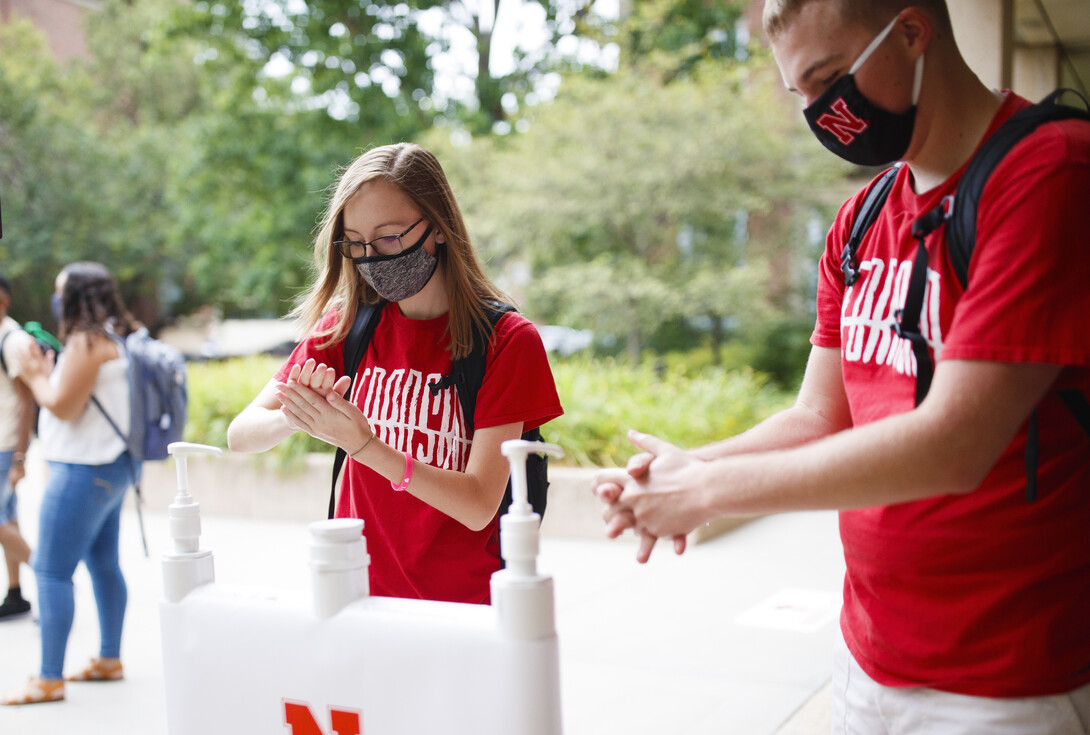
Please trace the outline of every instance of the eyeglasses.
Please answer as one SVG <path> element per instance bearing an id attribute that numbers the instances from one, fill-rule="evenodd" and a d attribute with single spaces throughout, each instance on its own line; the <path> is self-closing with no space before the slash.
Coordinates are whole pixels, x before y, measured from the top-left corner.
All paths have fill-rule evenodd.
<path id="1" fill-rule="evenodd" d="M 371 251 L 371 255 L 396 255 L 404 250 L 402 238 L 410 232 L 426 218 L 420 218 L 400 234 L 378 237 L 369 242 L 348 240 L 342 240 L 334 241 L 333 244 L 342 256 L 349 259 L 356 259 L 368 256 L 368 247 Z"/>

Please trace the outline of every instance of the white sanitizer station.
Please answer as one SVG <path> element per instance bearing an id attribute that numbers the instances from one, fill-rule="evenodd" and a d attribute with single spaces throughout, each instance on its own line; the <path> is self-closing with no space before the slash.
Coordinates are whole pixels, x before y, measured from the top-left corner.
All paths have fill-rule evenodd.
<path id="1" fill-rule="evenodd" d="M 557 445 L 513 440 L 501 447 L 511 463 L 513 502 L 501 522 L 501 552 L 507 567 L 491 577 L 491 606 L 368 596 L 368 554 L 362 520 L 334 519 L 309 525 L 312 598 L 273 591 L 223 586 L 215 583 L 212 551 L 200 549 L 200 507 L 189 493 L 186 456 L 194 453 L 223 454 L 217 447 L 185 443 L 170 444 L 178 475 L 178 493 L 168 512 L 173 549 L 163 557 L 164 598 L 160 612 L 169 735 L 265 734 L 316 735 L 555 735 L 562 733 L 558 655 L 552 579 L 537 572 L 540 519 L 527 501 L 525 459 L 531 451 L 562 455 Z"/>

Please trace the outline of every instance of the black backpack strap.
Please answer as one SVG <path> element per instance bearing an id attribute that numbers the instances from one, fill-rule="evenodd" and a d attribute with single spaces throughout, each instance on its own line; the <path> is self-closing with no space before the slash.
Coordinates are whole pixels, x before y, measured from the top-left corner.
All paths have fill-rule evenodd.
<path id="1" fill-rule="evenodd" d="M 1065 93 L 1080 95 L 1072 90 L 1060 89 L 1050 94 L 1037 104 L 1019 111 L 1006 120 L 984 143 L 970 161 L 957 186 L 954 205 L 945 233 L 949 257 L 963 287 L 967 287 L 969 262 L 976 243 L 976 231 L 979 203 L 984 188 L 993 170 L 1014 146 L 1041 125 L 1049 122 L 1078 118 L 1090 121 L 1090 111 L 1062 104 L 1058 101 Z M 1084 104 L 1090 105 L 1084 98 Z"/>
<path id="2" fill-rule="evenodd" d="M 1035 409 L 1030 415 L 1025 453 L 1026 476 L 1026 502 L 1034 502 L 1037 498 L 1037 470 L 1040 453 L 1038 431 L 1037 411 Z M 1084 393 L 1077 389 L 1064 389 L 1057 392 L 1058 397 L 1087 435 L 1090 436 L 1090 401 Z"/>
<path id="3" fill-rule="evenodd" d="M 1027 502 L 1034 502 L 1037 498 L 1037 470 L 1040 454 L 1037 412 L 1035 408 L 1031 413 L 1028 421 L 1026 445 L 1024 454 L 1026 473 L 1026 487 L 1025 498 Z"/>
<path id="4" fill-rule="evenodd" d="M 497 301 L 485 301 L 485 308 L 489 324 L 488 334 L 478 332 L 475 336 L 473 351 L 464 358 L 454 361 L 449 375 L 428 385 L 434 394 L 446 387 L 454 385 L 461 405 L 467 428 L 471 433 L 474 429 L 474 418 L 477 394 L 483 382 L 486 370 L 486 359 L 492 331 L 505 313 L 516 310 L 513 306 Z M 528 495 L 534 511 L 543 517 L 546 503 L 547 479 L 543 488 L 540 483 L 531 482 L 531 478 L 543 478 L 547 476 L 547 456 L 532 452 L 527 458 Z M 498 510 L 500 516 L 506 513 L 513 499 L 509 480 Z M 522 439 L 530 441 L 542 441 L 541 431 L 536 428 L 520 435 Z"/>
<path id="5" fill-rule="evenodd" d="M 14 332 L 20 330 L 12 329 L 5 333 L 0 339 L 0 368 L 6 376 L 7 372 L 7 366 L 3 356 L 3 347 L 8 337 Z"/>
<path id="6" fill-rule="evenodd" d="M 128 454 L 128 462 L 135 498 L 139 526 L 145 557 L 149 557 L 149 553 L 142 514 L 142 505 L 143 499 L 140 484 L 141 473 L 138 469 L 139 461 L 135 459 L 129 446 L 129 438 L 122 432 L 117 424 L 105 409 L 94 394 L 92 393 L 89 400 L 96 406 L 116 434 L 125 443 Z"/>
<path id="7" fill-rule="evenodd" d="M 1090 401 L 1082 391 L 1075 389 L 1066 389 L 1057 391 L 1058 396 L 1088 436 L 1090 436 Z"/>
<path id="8" fill-rule="evenodd" d="M 850 233 L 841 255 L 841 268 L 847 286 L 853 285 L 859 277 L 859 266 L 856 253 L 864 237 L 877 218 L 889 194 L 897 174 L 903 163 L 898 162 L 881 174 L 864 198 L 863 202 L 853 220 Z"/>
<path id="9" fill-rule="evenodd" d="M 492 332 L 499 320 L 507 312 L 516 310 L 513 306 L 498 301 L 486 301 L 484 305 L 488 322 L 487 333 L 478 331 L 474 336 L 473 348 L 470 354 L 452 363 L 450 374 L 428 384 L 433 396 L 446 387 L 455 386 L 469 432 L 474 431 L 474 419 L 477 393 L 483 383 L 486 367 L 487 354 Z"/>
<path id="10" fill-rule="evenodd" d="M 385 302 L 371 305 L 360 303 L 357 307 L 355 318 L 343 344 L 344 374 L 350 376 L 352 383 L 347 391 L 350 396 L 358 369 L 381 316 Z M 331 485 L 331 491 L 328 508 L 328 519 L 334 518 L 337 480 L 347 455 L 343 448 L 337 447 L 335 457 Z"/>
<path id="11" fill-rule="evenodd" d="M 919 406 L 928 392 L 934 371 L 927 341 L 919 326 L 926 290 L 929 259 L 924 240 L 949 218 L 953 197 L 945 197 L 939 205 L 913 223 L 912 234 L 918 244 L 903 308 L 896 310 L 892 327 L 896 335 L 910 342 L 917 364 L 917 373 L 915 393 L 915 405 Z"/>

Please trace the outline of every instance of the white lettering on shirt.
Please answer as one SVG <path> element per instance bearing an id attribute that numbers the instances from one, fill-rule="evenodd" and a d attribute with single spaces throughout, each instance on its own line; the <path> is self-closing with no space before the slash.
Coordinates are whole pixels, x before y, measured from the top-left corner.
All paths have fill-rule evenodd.
<path id="1" fill-rule="evenodd" d="M 402 368 L 389 371 L 380 367 L 368 367 L 360 375 L 351 400 L 362 410 L 377 438 L 400 451 L 408 451 L 416 460 L 443 469 L 464 471 L 472 442 L 463 436 L 465 424 L 460 402 L 456 397 L 454 388 L 446 388 L 433 396 L 427 384 L 442 378 L 440 374 L 434 373 L 424 376 L 420 371 Z M 366 385 L 365 397 L 360 401 L 362 385 Z"/>
<path id="2" fill-rule="evenodd" d="M 860 263 L 860 280 L 846 289 L 842 305 L 841 324 L 842 338 L 842 354 L 844 361 L 866 364 L 887 365 L 900 374 L 916 375 L 917 369 L 916 360 L 909 341 L 898 337 L 892 329 L 897 311 L 903 308 L 907 293 L 913 262 L 909 260 L 899 261 L 893 257 L 887 260 L 875 258 Z M 937 361 L 942 349 L 942 330 L 940 320 L 941 274 L 929 268 L 920 318 L 920 330 L 932 350 Z"/>

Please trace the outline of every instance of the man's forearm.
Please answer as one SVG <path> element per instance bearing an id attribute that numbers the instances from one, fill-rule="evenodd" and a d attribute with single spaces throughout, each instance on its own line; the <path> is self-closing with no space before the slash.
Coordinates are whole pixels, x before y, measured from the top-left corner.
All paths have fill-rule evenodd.
<path id="1" fill-rule="evenodd" d="M 929 397 L 917 410 L 893 416 L 795 448 L 719 459 L 701 469 L 702 482 L 709 490 L 706 502 L 713 516 L 738 513 L 768 513 L 794 510 L 859 508 L 899 503 L 940 495 L 973 491 L 983 480 L 1060 369 L 1046 365 L 1011 365 L 963 362 L 943 365 Z"/>
<path id="2" fill-rule="evenodd" d="M 710 460 L 744 453 L 765 452 L 796 447 L 827 436 L 841 429 L 820 415 L 801 404 L 797 404 L 776 414 L 741 434 L 697 448 L 692 453 L 701 459 Z"/>

